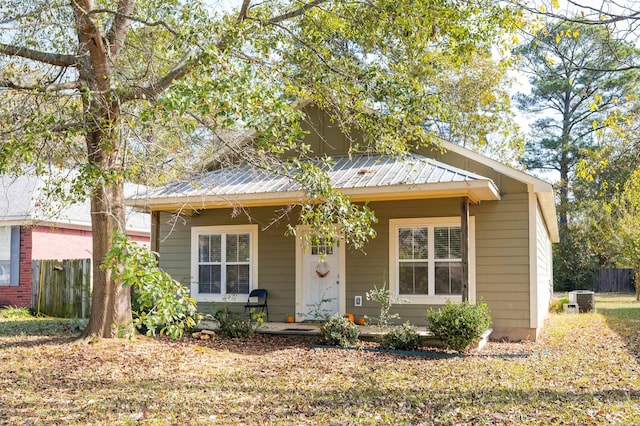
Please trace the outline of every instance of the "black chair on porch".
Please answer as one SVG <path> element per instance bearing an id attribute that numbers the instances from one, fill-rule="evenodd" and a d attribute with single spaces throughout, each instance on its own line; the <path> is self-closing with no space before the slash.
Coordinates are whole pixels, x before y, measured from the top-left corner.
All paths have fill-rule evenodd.
<path id="1" fill-rule="evenodd" d="M 250 292 L 247 304 L 244 305 L 244 310 L 245 314 L 252 308 L 256 309 L 259 308 L 266 314 L 266 319 L 268 322 L 268 309 L 267 300 L 268 294 L 267 290 L 263 289 L 255 289 Z M 256 300 L 255 302 L 252 302 L 252 298 Z"/>

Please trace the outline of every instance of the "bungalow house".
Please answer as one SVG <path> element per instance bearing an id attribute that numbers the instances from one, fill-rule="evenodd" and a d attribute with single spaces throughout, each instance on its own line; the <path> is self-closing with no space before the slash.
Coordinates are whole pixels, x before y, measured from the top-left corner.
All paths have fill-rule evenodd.
<path id="1" fill-rule="evenodd" d="M 22 307 L 32 306 L 32 260 L 54 259 L 59 260 L 92 258 L 92 239 L 90 206 L 88 202 L 65 205 L 53 211 L 48 211 L 49 204 L 44 190 L 46 183 L 43 178 L 26 174 L 18 177 L 0 176 L 0 305 L 12 305 Z M 128 211 L 127 234 L 135 241 L 148 245 L 150 232 L 149 215 L 137 212 Z M 136 188 L 129 185 L 126 190 L 131 195 Z"/>
<path id="2" fill-rule="evenodd" d="M 304 109 L 313 125 L 305 125 L 309 133 L 304 139 L 319 156 L 331 156 L 336 164 L 329 173 L 332 184 L 356 202 L 367 202 L 379 221 L 374 225 L 377 235 L 362 251 L 352 251 L 342 245 L 316 244 L 309 246 L 299 235 L 313 230 L 298 227 L 298 237 L 286 236 L 286 225 L 297 223 L 296 211 L 276 223 L 272 220 L 283 207 L 300 201 L 303 194 L 293 181 L 241 164 L 214 169 L 195 180 L 177 182 L 127 200 L 128 204 L 152 212 L 152 246 L 160 255 L 160 265 L 176 279 L 188 285 L 202 312 L 210 311 L 212 304 L 245 304 L 249 292 L 257 287 L 268 290 L 269 320 L 279 322 L 292 315 L 298 321 L 316 319 L 319 313 L 333 312 L 375 316 L 379 307 L 364 297 L 367 291 L 386 284 L 392 293 L 402 299 L 393 307 L 403 320 L 424 325 L 426 308 L 441 306 L 448 300 L 461 302 L 463 286 L 467 284 L 470 303 L 482 298 L 490 307 L 495 338 L 536 339 L 547 313 L 552 289 L 552 243 L 559 241 L 553 191 L 548 183 L 456 145 L 443 141 L 444 150 L 419 147 L 402 159 L 367 154 L 346 156 L 349 142 L 323 112 L 309 104 Z"/>

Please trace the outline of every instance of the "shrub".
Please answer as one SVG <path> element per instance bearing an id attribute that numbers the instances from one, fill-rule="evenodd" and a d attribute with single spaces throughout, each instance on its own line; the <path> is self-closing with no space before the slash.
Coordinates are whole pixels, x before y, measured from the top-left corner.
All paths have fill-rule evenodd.
<path id="1" fill-rule="evenodd" d="M 11 320 L 20 319 L 26 319 L 34 317 L 28 308 L 9 306 L 5 306 L 0 308 L 0 318 L 7 319 L 13 319 Z"/>
<path id="2" fill-rule="evenodd" d="M 391 320 L 400 318 L 399 313 L 390 314 L 389 312 L 393 304 L 401 301 L 405 303 L 405 299 L 400 299 L 391 294 L 391 292 L 386 287 L 386 283 L 383 284 L 382 288 L 378 288 L 374 285 L 373 289 L 365 293 L 366 300 L 374 301 L 380 305 L 380 313 L 378 317 L 371 318 L 365 315 L 365 318 L 376 324 L 380 328 L 386 328 Z"/>
<path id="3" fill-rule="evenodd" d="M 416 328 L 407 321 L 407 322 L 385 334 L 380 344 L 381 347 L 385 349 L 396 350 L 416 350 L 420 345 L 420 338 L 416 332 Z"/>
<path id="4" fill-rule="evenodd" d="M 569 297 L 565 294 L 563 297 L 557 298 L 552 299 L 549 308 L 550 312 L 558 313 L 562 313 L 564 310 L 564 304 L 568 304 L 569 302 Z"/>
<path id="5" fill-rule="evenodd" d="M 251 318 L 246 318 L 242 315 L 238 313 L 229 311 L 228 307 L 224 307 L 216 312 L 214 316 L 218 320 L 219 326 L 218 333 L 221 337 L 228 338 L 247 338 L 253 335 L 263 322 L 263 312 L 256 313 L 253 307 L 250 312 Z"/>
<path id="6" fill-rule="evenodd" d="M 464 302 L 460 304 L 454 303 L 448 300 L 443 307 L 437 310 L 429 309 L 426 316 L 431 330 L 435 337 L 441 340 L 447 348 L 455 350 L 459 352 L 466 350 L 473 341 L 478 339 L 482 334 L 491 324 L 491 320 L 487 305 L 482 301 L 475 305 Z"/>
<path id="7" fill-rule="evenodd" d="M 115 279 L 121 280 L 123 286 L 131 286 L 134 299 L 132 303 L 133 324 L 139 329 L 146 330 L 146 335 L 155 335 L 156 331 L 178 339 L 184 332 L 194 327 L 201 318 L 197 311 L 197 305 L 195 300 L 189 296 L 189 290 L 176 281 L 166 272 L 159 268 L 155 253 L 140 245 L 129 241 L 123 233 L 117 233 L 101 267 L 111 271 Z"/>
<path id="8" fill-rule="evenodd" d="M 333 315 L 321 325 L 320 332 L 323 340 L 327 345 L 347 347 L 356 343 L 360 332 L 358 326 L 350 322 L 348 318 L 343 317 L 339 315 Z"/>

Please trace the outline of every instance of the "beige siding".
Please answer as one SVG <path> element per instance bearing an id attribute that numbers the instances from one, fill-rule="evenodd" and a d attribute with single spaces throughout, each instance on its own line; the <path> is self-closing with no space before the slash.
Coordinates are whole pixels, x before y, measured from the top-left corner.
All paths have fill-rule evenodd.
<path id="1" fill-rule="evenodd" d="M 529 274 L 527 208 L 527 194 L 505 195 L 502 202 L 487 202 L 471 208 L 470 214 L 475 217 L 476 229 L 475 239 L 476 251 L 476 295 L 488 302 L 496 328 L 529 328 Z M 346 262 L 346 310 L 358 317 L 364 315 L 377 316 L 378 306 L 364 297 L 366 292 L 375 286 L 379 287 L 389 282 L 389 219 L 403 218 L 459 216 L 459 199 L 440 200 L 393 201 L 369 203 L 375 212 L 379 222 L 374 226 L 378 236 L 365 247 L 365 252 L 348 250 Z M 275 215 L 275 208 L 257 208 L 248 210 L 253 222 L 259 224 L 259 287 L 269 290 L 270 320 L 281 321 L 294 314 L 295 296 L 295 238 L 284 236 L 286 229 L 284 222 L 264 229 Z M 190 261 L 190 226 L 224 225 L 249 223 L 248 218 L 243 213 L 233 218 L 231 209 L 205 211 L 201 214 L 183 218 L 175 225 L 171 224 L 169 215 L 161 214 L 161 266 L 182 282 L 189 282 Z M 404 304 L 394 306 L 393 312 L 401 312 L 402 321 L 408 320 L 423 326 L 427 305 Z M 355 295 L 363 296 L 363 307 L 354 307 Z"/>
<path id="2" fill-rule="evenodd" d="M 470 214 L 476 218 L 476 294 L 488 303 L 496 326 L 502 328 L 529 328 L 529 270 L 527 194 L 505 195 L 502 202 L 487 202 L 471 208 Z M 375 285 L 379 287 L 389 279 L 388 250 L 388 219 L 418 217 L 459 216 L 459 199 L 443 200 L 388 202 L 371 203 L 370 207 L 374 210 L 379 221 L 376 227 L 379 236 L 366 246 L 366 253 L 349 253 L 347 260 L 347 311 L 359 315 L 376 315 L 375 303 L 364 300 L 362 309 L 353 306 L 354 295 L 363 295 Z M 424 315 L 428 306 L 406 304 L 396 307 L 395 311 L 401 310 L 402 319 L 424 325 Z"/>
<path id="3" fill-rule="evenodd" d="M 258 267 L 259 287 L 267 289 L 269 293 L 268 301 L 271 320 L 283 321 L 287 316 L 294 314 L 295 288 L 295 238 L 285 236 L 286 224 L 282 223 L 267 227 L 276 215 L 274 208 L 245 209 L 251 218 L 251 223 L 246 215 L 241 213 L 233 217 L 232 209 L 208 210 L 190 217 L 181 217 L 175 225 L 171 223 L 172 215 L 161 214 L 160 265 L 175 278 L 186 284 L 190 282 L 190 268 L 191 226 L 227 225 L 255 223 L 259 225 Z M 209 302 L 199 308 L 206 313 L 210 313 L 212 308 Z M 244 299 L 235 304 L 241 307 Z"/>
<path id="4" fill-rule="evenodd" d="M 541 327 L 547 314 L 553 289 L 552 278 L 553 274 L 552 269 L 552 249 L 549 235 L 539 208 L 536 208 L 536 227 L 537 263 L 536 267 L 537 273 L 537 326 Z"/>
<path id="5" fill-rule="evenodd" d="M 504 194 L 501 202 L 482 203 L 473 210 L 476 214 L 477 290 L 477 296 L 483 298 L 489 305 L 495 329 L 529 328 L 529 261 L 528 214 L 528 193 Z"/>

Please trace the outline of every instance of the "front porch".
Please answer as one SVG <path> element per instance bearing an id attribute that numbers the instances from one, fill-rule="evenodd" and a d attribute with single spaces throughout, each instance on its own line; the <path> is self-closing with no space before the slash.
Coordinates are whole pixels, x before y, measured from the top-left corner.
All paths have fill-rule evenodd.
<path id="1" fill-rule="evenodd" d="M 296 322 L 292 323 L 282 322 L 265 322 L 257 329 L 257 333 L 262 334 L 287 335 L 320 336 L 320 332 L 321 322 Z M 374 339 L 385 334 L 385 331 L 376 326 L 366 325 L 363 326 L 359 325 L 360 333 L 360 339 L 367 340 Z M 218 325 L 216 321 L 206 319 L 201 321 L 198 328 L 204 330 L 217 331 Z M 424 340 L 434 336 L 432 333 L 424 327 L 417 327 L 417 334 Z"/>
<path id="2" fill-rule="evenodd" d="M 292 323 L 282 322 L 264 322 L 258 329 L 256 333 L 289 336 L 320 336 L 321 322 L 297 322 Z M 379 327 L 370 325 L 358 325 L 360 332 L 359 339 L 369 341 L 376 340 L 382 337 L 388 330 L 381 330 Z M 416 330 L 421 339 L 422 345 L 428 347 L 442 347 L 442 343 L 437 339 L 433 335 L 426 327 L 416 327 Z M 215 332 L 218 327 L 217 321 L 208 320 L 204 320 L 200 323 L 198 328 Z M 474 348 L 479 349 L 485 346 L 493 329 L 490 328 L 482 335 L 480 340 Z"/>

